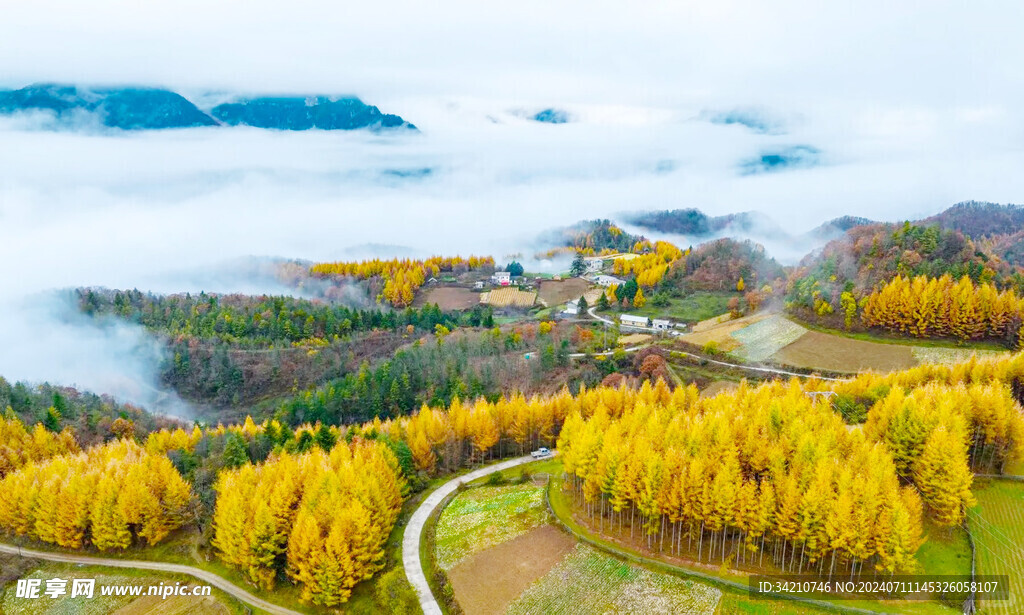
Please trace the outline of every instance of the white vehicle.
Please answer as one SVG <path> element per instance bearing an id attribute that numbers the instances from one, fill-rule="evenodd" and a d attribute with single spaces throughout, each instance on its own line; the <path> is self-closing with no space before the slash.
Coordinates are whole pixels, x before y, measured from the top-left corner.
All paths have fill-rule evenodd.
<path id="1" fill-rule="evenodd" d="M 551 456 L 551 452 L 547 447 L 542 447 L 537 450 L 532 452 L 531 455 L 534 458 L 542 458 L 546 457 Z"/>

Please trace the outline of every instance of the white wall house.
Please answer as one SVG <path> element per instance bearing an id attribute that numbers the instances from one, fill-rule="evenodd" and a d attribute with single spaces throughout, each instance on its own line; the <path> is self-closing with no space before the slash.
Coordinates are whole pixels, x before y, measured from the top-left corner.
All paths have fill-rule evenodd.
<path id="1" fill-rule="evenodd" d="M 643 316 L 637 316 L 626 314 L 622 314 L 620 317 L 620 324 L 623 326 L 639 328 L 648 328 L 648 318 Z"/>
<path id="2" fill-rule="evenodd" d="M 605 258 L 596 256 L 594 257 L 585 257 L 584 261 L 586 268 L 586 273 L 595 274 L 599 274 L 603 269 Z"/>
<path id="3" fill-rule="evenodd" d="M 660 330 L 664 331 L 672 328 L 672 321 L 665 319 L 652 319 L 652 327 L 656 330 Z"/>
<path id="4" fill-rule="evenodd" d="M 578 300 L 573 300 L 566 303 L 566 307 L 562 313 L 568 315 L 579 315 L 579 307 Z"/>
<path id="5" fill-rule="evenodd" d="M 593 278 L 593 282 L 604 287 L 608 287 L 614 284 L 618 286 L 623 284 L 626 282 L 619 278 L 613 276 L 603 275 L 598 275 Z"/>
<path id="6" fill-rule="evenodd" d="M 491 277 L 492 283 L 502 286 L 507 286 L 511 284 L 511 276 L 510 272 L 504 271 L 496 271 Z"/>

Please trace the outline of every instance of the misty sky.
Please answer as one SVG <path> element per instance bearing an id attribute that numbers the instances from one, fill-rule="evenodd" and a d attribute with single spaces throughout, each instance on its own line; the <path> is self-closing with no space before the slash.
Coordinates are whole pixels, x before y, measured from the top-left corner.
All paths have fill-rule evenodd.
<path id="1" fill-rule="evenodd" d="M 1024 5 L 1017 2 L 514 2 L 343 2 L 37 0 L 5 3 L 0 21 L 0 88 L 47 81 L 165 86 L 201 102 L 233 93 L 354 94 L 419 126 L 421 134 L 279 133 L 242 128 L 136 133 L 45 131 L 35 118 L 0 119 L 0 318 L 0 375 L 72 383 L 137 399 L 152 377 L 152 363 L 124 360 L 146 340 L 130 330 L 106 337 L 74 323 L 41 327 L 24 306 L 41 292 L 86 284 L 174 291 L 251 289 L 251 279 L 209 273 L 243 257 L 349 258 L 374 253 L 478 252 L 501 256 L 525 249 L 546 228 L 633 210 L 697 207 L 711 214 L 760 210 L 797 233 L 844 213 L 889 220 L 926 216 L 964 199 L 1024 202 L 1024 124 L 1021 120 Z M 820 150 L 818 167 L 743 175 L 743 161 L 796 145 Z M 707 121 L 715 114 L 739 108 L 775 125 L 771 134 Z M 574 121 L 563 125 L 538 124 L 523 117 L 548 107 L 567 110 Z M 776 247 L 778 257 L 793 263 L 802 251 Z"/>

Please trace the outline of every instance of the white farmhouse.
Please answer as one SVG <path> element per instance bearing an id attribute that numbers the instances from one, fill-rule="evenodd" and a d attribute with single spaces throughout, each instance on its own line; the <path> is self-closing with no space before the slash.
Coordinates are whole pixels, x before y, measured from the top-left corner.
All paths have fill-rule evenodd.
<path id="1" fill-rule="evenodd" d="M 608 287 L 614 284 L 614 285 L 619 286 L 625 283 L 625 281 L 619 278 L 613 276 L 605 275 L 598 275 L 593 277 L 592 281 L 597 284 L 604 287 Z"/>
<path id="2" fill-rule="evenodd" d="M 568 315 L 579 315 L 579 307 L 578 300 L 572 300 L 566 303 L 566 307 L 562 313 Z"/>
<path id="3" fill-rule="evenodd" d="M 509 286 L 511 283 L 511 273 L 507 271 L 495 271 L 491 277 L 491 281 L 496 285 L 503 286 Z"/>
<path id="4" fill-rule="evenodd" d="M 594 256 L 590 257 L 585 257 L 584 261 L 586 268 L 586 273 L 591 274 L 599 274 L 603 269 L 605 258 L 600 256 Z"/>
<path id="5" fill-rule="evenodd" d="M 626 314 L 622 314 L 620 317 L 620 324 L 626 327 L 643 328 L 645 329 L 649 327 L 648 322 L 648 318 L 643 316 L 638 316 Z"/>
<path id="6" fill-rule="evenodd" d="M 652 319 L 652 325 L 653 329 L 662 331 L 666 331 L 672 328 L 672 322 L 667 319 Z"/>

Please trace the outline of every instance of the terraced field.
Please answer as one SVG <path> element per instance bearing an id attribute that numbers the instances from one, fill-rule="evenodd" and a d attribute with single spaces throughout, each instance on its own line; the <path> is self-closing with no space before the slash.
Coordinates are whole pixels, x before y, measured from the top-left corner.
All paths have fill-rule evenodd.
<path id="1" fill-rule="evenodd" d="M 479 298 L 480 303 L 487 304 L 497 307 L 509 307 L 530 308 L 535 302 L 538 293 L 522 291 L 516 288 L 501 288 L 482 293 Z"/>
<path id="2" fill-rule="evenodd" d="M 742 344 L 734 353 L 747 361 L 758 362 L 766 361 L 778 352 L 807 333 L 807 329 L 788 320 L 780 315 L 776 315 L 751 325 L 730 334 Z"/>
<path id="3" fill-rule="evenodd" d="M 522 615 L 544 613 L 581 613 L 710 614 L 714 613 L 722 593 L 713 587 L 667 575 L 655 573 L 643 568 L 625 563 L 580 543 L 565 558 L 511 604 L 506 612 L 512 615 Z"/>
<path id="4" fill-rule="evenodd" d="M 986 483 L 979 482 L 974 490 L 978 504 L 969 514 L 969 525 L 976 547 L 978 574 L 1009 575 L 1011 599 L 1007 601 L 981 602 L 979 612 L 988 615 L 1018 614 L 1024 612 L 1024 483 L 1001 480 L 993 480 Z"/>
<path id="5" fill-rule="evenodd" d="M 545 523 L 547 518 L 547 511 L 543 501 L 544 488 L 531 484 L 490 487 L 486 486 L 469 489 L 455 497 L 442 512 L 437 523 L 435 541 L 438 566 L 448 570 L 469 556 L 509 540 Z"/>

